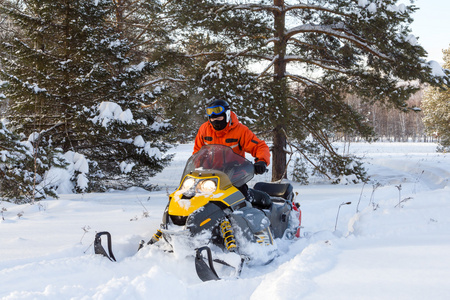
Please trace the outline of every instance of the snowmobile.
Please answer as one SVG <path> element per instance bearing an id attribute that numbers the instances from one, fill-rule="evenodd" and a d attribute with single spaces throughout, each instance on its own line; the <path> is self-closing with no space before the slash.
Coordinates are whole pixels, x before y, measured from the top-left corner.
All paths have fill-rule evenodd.
<path id="1" fill-rule="evenodd" d="M 147 245 L 157 245 L 167 251 L 174 252 L 179 248 L 195 250 L 195 265 L 198 276 L 203 281 L 221 279 L 215 267 L 219 265 L 233 268 L 235 276 L 239 276 L 244 264 L 267 264 L 278 255 L 275 239 L 300 237 L 301 219 L 301 211 L 298 203 L 294 203 L 293 186 L 288 183 L 272 183 L 258 182 L 248 192 L 247 199 L 241 190 L 254 176 L 254 166 L 249 160 L 237 154 L 229 147 L 221 145 L 206 145 L 188 159 L 178 189 L 169 196 L 169 200 L 164 212 L 161 226 L 148 242 L 141 241 L 139 249 Z M 94 245 L 95 253 L 103 255 L 114 261 L 111 246 L 111 238 L 108 232 L 101 232 L 96 235 Z M 101 235 L 107 235 L 109 256 L 101 245 Z"/>

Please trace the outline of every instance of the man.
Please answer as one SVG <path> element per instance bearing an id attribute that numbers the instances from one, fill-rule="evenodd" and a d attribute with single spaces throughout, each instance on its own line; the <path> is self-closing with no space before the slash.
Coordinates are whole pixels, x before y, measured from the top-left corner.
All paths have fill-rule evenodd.
<path id="1" fill-rule="evenodd" d="M 201 125 L 196 137 L 193 154 L 199 151 L 202 146 L 209 144 L 217 144 L 229 146 L 236 153 L 244 157 L 246 152 L 251 154 L 255 159 L 254 167 L 256 175 L 265 173 L 270 162 L 270 152 L 269 148 L 263 140 L 258 139 L 254 133 L 247 127 L 239 122 L 235 113 L 231 111 L 227 102 L 223 100 L 214 100 L 207 106 L 206 111 L 208 117 L 208 121 Z M 245 183 L 242 187 L 237 187 L 250 202 L 257 207 L 267 207 L 271 201 L 269 195 L 261 191 L 250 189 L 250 191 Z M 162 233 L 159 229 L 147 244 L 152 244 L 156 242 L 160 239 Z M 143 247 L 145 241 L 140 241 L 139 250 Z"/>
<path id="2" fill-rule="evenodd" d="M 195 141 L 193 154 L 199 151 L 202 146 L 208 144 L 219 144 L 229 146 L 236 153 L 244 157 L 246 152 L 251 154 L 255 159 L 254 167 L 255 169 L 255 174 L 261 174 L 265 173 L 270 162 L 270 150 L 266 143 L 262 140 L 258 139 L 254 133 L 246 126 L 240 123 L 235 113 L 231 111 L 228 103 L 224 100 L 219 99 L 210 102 L 206 109 L 208 121 L 202 124 L 197 134 Z M 244 195 L 248 199 L 253 203 L 253 198 L 261 198 L 253 190 L 249 194 L 247 185 L 238 188 Z"/>

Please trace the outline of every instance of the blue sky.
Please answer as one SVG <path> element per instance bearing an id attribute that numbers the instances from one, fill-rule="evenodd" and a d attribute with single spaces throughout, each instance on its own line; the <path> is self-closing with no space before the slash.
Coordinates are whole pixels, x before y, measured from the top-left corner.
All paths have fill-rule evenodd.
<path id="1" fill-rule="evenodd" d="M 417 37 L 419 42 L 425 49 L 428 53 L 428 57 L 427 60 L 435 60 L 442 64 L 443 62 L 443 58 L 442 49 L 448 49 L 450 46 L 450 0 L 416 0 L 413 4 L 420 8 L 420 9 L 413 14 L 414 21 L 411 26 L 413 34 Z M 409 4 L 406 0 L 404 3 Z M 402 2 L 399 0 L 398 4 Z"/>

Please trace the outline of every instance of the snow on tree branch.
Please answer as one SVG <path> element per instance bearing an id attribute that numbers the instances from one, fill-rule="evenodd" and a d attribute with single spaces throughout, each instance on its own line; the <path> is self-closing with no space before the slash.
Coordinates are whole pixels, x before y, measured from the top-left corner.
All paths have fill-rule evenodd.
<path id="1" fill-rule="evenodd" d="M 123 111 L 121 107 L 117 104 L 112 102 L 102 102 L 99 106 L 98 110 L 100 114 L 92 119 L 93 123 L 101 123 L 103 127 L 107 127 L 109 122 L 112 120 L 117 120 L 128 124 L 133 122 L 133 116 L 130 109 Z"/>
<path id="2" fill-rule="evenodd" d="M 295 10 L 310 10 L 323 11 L 338 15 L 347 16 L 349 15 L 344 13 L 334 10 L 336 9 L 332 9 L 317 5 L 302 4 L 298 4 L 296 5 L 286 5 L 284 9 L 282 10 L 285 12 Z"/>
<path id="3" fill-rule="evenodd" d="M 161 77 L 147 82 L 142 85 L 142 88 L 155 85 L 155 84 L 166 81 L 173 82 L 185 82 L 185 80 L 183 79 L 168 77 L 163 78 Z"/>
<path id="4" fill-rule="evenodd" d="M 318 87 L 323 90 L 327 90 L 326 87 L 311 79 L 297 74 L 292 74 L 287 72 L 286 71 L 285 76 L 293 80 L 304 84 L 308 86 L 314 86 Z"/>
<path id="5" fill-rule="evenodd" d="M 298 56 L 286 56 L 285 55 L 284 60 L 288 62 L 294 61 L 299 62 L 304 62 L 306 63 L 315 65 L 323 69 L 334 71 L 342 73 L 348 73 L 352 70 L 348 69 L 335 67 L 329 64 L 324 64 L 324 62 L 323 61 L 315 60 L 307 60 L 302 57 Z M 328 61 L 332 64 L 334 62 Z"/>
<path id="6" fill-rule="evenodd" d="M 300 10 L 311 10 L 324 11 L 332 13 L 339 15 L 345 15 L 347 14 L 323 6 L 317 5 L 304 4 L 290 5 L 287 4 L 282 7 L 273 5 L 263 5 L 255 3 L 256 4 L 252 4 L 227 4 L 221 7 L 217 12 L 223 12 L 229 10 L 241 10 L 260 11 L 277 12 L 282 13 L 286 12 L 299 9 Z"/>
<path id="7" fill-rule="evenodd" d="M 431 68 L 431 75 L 437 77 L 445 77 L 446 75 L 443 69 L 439 63 L 433 60 L 432 60 L 428 62 L 427 61 L 427 65 Z"/>
<path id="8" fill-rule="evenodd" d="M 266 68 L 256 77 L 259 78 L 265 74 L 272 66 L 278 59 L 279 57 L 279 55 L 276 55 L 270 63 L 271 64 L 268 64 Z"/>
<path id="9" fill-rule="evenodd" d="M 322 33 L 344 39 L 349 41 L 353 43 L 363 49 L 381 58 L 388 60 L 392 60 L 392 58 L 372 48 L 371 46 L 355 37 L 337 30 L 333 26 L 325 25 L 306 24 L 298 26 L 292 28 L 286 32 L 287 39 L 298 34 L 310 32 Z"/>
<path id="10" fill-rule="evenodd" d="M 241 10 L 260 11 L 281 12 L 282 10 L 279 6 L 269 5 L 254 4 L 248 3 L 250 4 L 226 4 L 221 7 L 217 12 L 222 12 L 230 10 Z"/>

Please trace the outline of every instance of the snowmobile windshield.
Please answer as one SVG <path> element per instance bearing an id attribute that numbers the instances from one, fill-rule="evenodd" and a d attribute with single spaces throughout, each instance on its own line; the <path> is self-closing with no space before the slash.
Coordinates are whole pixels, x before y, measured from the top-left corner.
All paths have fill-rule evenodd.
<path id="1" fill-rule="evenodd" d="M 254 168 L 253 163 L 233 151 L 230 147 L 222 145 L 214 145 L 205 145 L 188 159 L 182 178 L 191 172 L 196 171 L 208 171 L 206 172 L 219 171 L 224 172 L 229 178 L 231 182 L 234 186 L 239 187 L 243 185 L 252 179 L 254 175 Z"/>

